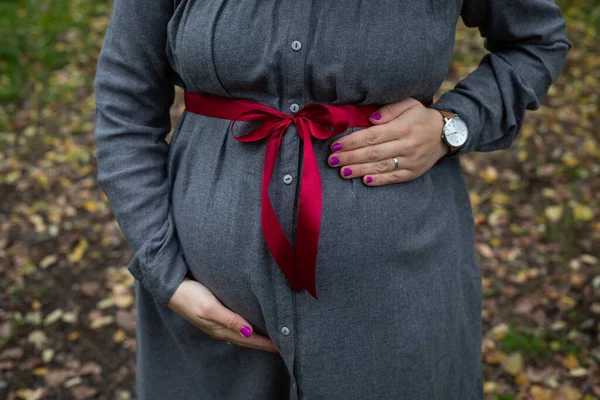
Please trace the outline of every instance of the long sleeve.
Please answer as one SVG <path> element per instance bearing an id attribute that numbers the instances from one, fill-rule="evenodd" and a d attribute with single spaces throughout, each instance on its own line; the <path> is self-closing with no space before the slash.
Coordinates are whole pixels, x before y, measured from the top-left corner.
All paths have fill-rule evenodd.
<path id="1" fill-rule="evenodd" d="M 467 124 L 469 131 L 468 140 L 463 148 L 444 157 L 456 157 L 472 151 L 491 151 L 509 148 L 520 132 L 527 109 L 532 110 L 538 109 L 550 86 L 558 76 L 572 43 L 566 38 L 566 23 L 559 7 L 551 0 L 463 0 L 461 16 L 466 26 L 478 28 L 484 40 L 484 46 L 488 51 L 474 71 L 462 80 L 451 90 L 443 94 L 431 107 L 457 113 Z"/>
<path id="2" fill-rule="evenodd" d="M 166 52 L 167 24 L 173 12 L 173 0 L 115 0 L 98 61 L 95 82 L 95 134 L 98 168 L 98 184 L 107 196 L 119 225 L 134 253 L 128 268 L 131 273 L 153 296 L 161 305 L 166 305 L 186 274 L 188 268 L 180 249 L 170 204 L 170 191 L 166 170 L 169 145 L 165 139 L 171 128 L 170 109 L 174 101 L 174 87 Z"/>

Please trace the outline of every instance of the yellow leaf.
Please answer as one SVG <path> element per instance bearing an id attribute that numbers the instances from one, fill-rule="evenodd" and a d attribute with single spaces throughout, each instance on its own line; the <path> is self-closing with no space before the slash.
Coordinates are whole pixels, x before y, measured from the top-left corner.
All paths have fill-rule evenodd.
<path id="1" fill-rule="evenodd" d="M 34 368 L 33 373 L 34 375 L 43 376 L 47 374 L 48 371 L 49 370 L 45 367 Z"/>
<path id="2" fill-rule="evenodd" d="M 580 367 L 577 359 L 572 353 L 567 357 L 562 360 L 562 365 L 566 368 L 570 370 Z"/>
<path id="3" fill-rule="evenodd" d="M 97 301 L 96 307 L 99 309 L 105 309 L 113 306 L 113 300 L 110 298 L 106 298 L 102 300 L 101 299 L 98 303 Z"/>
<path id="4" fill-rule="evenodd" d="M 489 166 L 487 168 L 482 171 L 479 175 L 483 178 L 486 183 L 492 183 L 496 181 L 498 177 L 498 173 L 496 169 L 496 168 Z"/>
<path id="5" fill-rule="evenodd" d="M 528 157 L 528 152 L 524 150 L 520 150 L 518 154 L 518 160 L 521 161 L 526 161 Z"/>
<path id="6" fill-rule="evenodd" d="M 563 213 L 563 208 L 560 204 L 555 206 L 547 206 L 544 211 L 546 216 L 549 220 L 553 222 L 557 222 L 562 217 Z"/>
<path id="7" fill-rule="evenodd" d="M 584 148 L 587 154 L 592 155 L 596 155 L 599 150 L 597 145 L 594 141 L 590 139 L 586 139 L 584 143 Z"/>
<path id="8" fill-rule="evenodd" d="M 69 261 L 73 262 L 77 262 L 81 260 L 87 249 L 88 249 L 89 245 L 88 241 L 84 238 L 81 238 L 78 244 L 74 250 L 68 257 Z"/>
<path id="9" fill-rule="evenodd" d="M 559 300 L 558 307 L 562 310 L 567 310 L 573 308 L 577 303 L 574 299 L 568 296 L 562 296 Z"/>
<path id="10" fill-rule="evenodd" d="M 52 265 L 58 261 L 58 259 L 57 255 L 47 255 L 49 256 L 45 256 L 40 262 L 40 267 L 43 269 L 45 269 Z"/>
<path id="11" fill-rule="evenodd" d="M 518 373 L 515 377 L 515 383 L 520 386 L 524 387 L 528 387 L 530 385 L 530 381 L 527 375 L 526 374 L 521 372 L 522 373 Z"/>
<path id="12" fill-rule="evenodd" d="M 523 362 L 522 355 L 518 352 L 509 355 L 501 364 L 503 369 L 508 373 L 512 375 L 516 375 L 518 373 L 522 370 Z"/>
<path id="13" fill-rule="evenodd" d="M 502 323 L 492 328 L 491 333 L 492 331 L 493 339 L 496 341 L 502 340 L 508 331 L 509 327 L 506 323 Z"/>
<path id="14" fill-rule="evenodd" d="M 579 164 L 579 160 L 570 153 L 565 153 L 562 158 L 563 163 L 569 167 L 574 167 L 578 165 Z"/>
<path id="15" fill-rule="evenodd" d="M 566 400 L 581 400 L 582 396 L 581 392 L 577 389 L 571 386 L 562 386 L 558 391 L 557 396 L 553 398 L 555 399 Z"/>
<path id="16" fill-rule="evenodd" d="M 488 218 L 488 222 L 490 226 L 498 226 L 503 225 L 507 222 L 508 216 L 508 212 L 504 209 L 502 207 L 491 212 Z"/>
<path id="17" fill-rule="evenodd" d="M 542 189 L 542 195 L 543 197 L 552 199 L 556 197 L 556 191 L 552 188 L 547 187 L 547 188 Z"/>
<path id="18" fill-rule="evenodd" d="M 530 389 L 531 399 L 534 400 L 551 400 L 551 392 L 549 389 L 545 389 L 538 385 L 533 385 Z"/>
<path id="19" fill-rule="evenodd" d="M 57 321 L 61 318 L 63 314 L 63 310 L 61 309 L 57 309 L 47 315 L 44 321 L 44 325 L 50 325 Z"/>
<path id="20" fill-rule="evenodd" d="M 573 211 L 574 217 L 576 220 L 585 221 L 589 221 L 593 219 L 593 215 L 594 215 L 592 208 L 590 206 L 578 203 L 576 203 L 571 207 L 573 207 Z"/>
<path id="21" fill-rule="evenodd" d="M 598 264 L 598 258 L 592 255 L 588 254 L 584 254 L 580 257 L 583 262 L 590 265 L 594 265 Z"/>
<path id="22" fill-rule="evenodd" d="M 45 348 L 42 354 L 42 358 L 44 363 L 49 363 L 53 358 L 55 353 L 53 349 L 49 348 L 46 349 Z"/>
<path id="23" fill-rule="evenodd" d="M 120 343 L 123 342 L 126 336 L 125 330 L 119 329 L 114 333 L 113 337 L 113 341 L 116 343 Z"/>
<path id="24" fill-rule="evenodd" d="M 97 209 L 97 203 L 96 203 L 93 201 L 89 200 L 84 203 L 84 207 L 87 211 L 92 212 L 96 211 Z"/>
<path id="25" fill-rule="evenodd" d="M 90 328 L 95 330 L 101 328 L 114 322 L 114 317 L 109 315 L 110 316 L 100 316 L 92 320 L 91 325 L 90 323 Z"/>
<path id="26" fill-rule="evenodd" d="M 484 384 L 484 393 L 489 395 L 490 394 L 496 394 L 498 391 L 498 385 L 496 382 L 490 381 L 486 381 Z"/>
<path id="27" fill-rule="evenodd" d="M 37 180 L 44 189 L 49 189 L 50 185 L 49 184 L 48 176 L 42 173 L 39 173 L 35 176 Z"/>
<path id="28" fill-rule="evenodd" d="M 588 371 L 584 368 L 580 367 L 579 368 L 575 368 L 569 371 L 569 374 L 574 377 L 582 377 L 586 376 Z"/>
<path id="29" fill-rule="evenodd" d="M 493 194 L 491 198 L 492 202 L 500 204 L 505 204 L 509 203 L 511 197 L 506 194 L 501 192 L 497 192 Z"/>

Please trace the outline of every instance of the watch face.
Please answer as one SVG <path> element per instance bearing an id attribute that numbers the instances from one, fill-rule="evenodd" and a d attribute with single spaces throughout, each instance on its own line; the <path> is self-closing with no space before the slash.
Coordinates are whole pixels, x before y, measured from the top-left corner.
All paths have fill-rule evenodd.
<path id="1" fill-rule="evenodd" d="M 467 127 L 465 122 L 459 117 L 452 117 L 449 121 L 444 128 L 444 135 L 448 143 L 452 146 L 462 146 L 466 142 L 468 133 Z"/>

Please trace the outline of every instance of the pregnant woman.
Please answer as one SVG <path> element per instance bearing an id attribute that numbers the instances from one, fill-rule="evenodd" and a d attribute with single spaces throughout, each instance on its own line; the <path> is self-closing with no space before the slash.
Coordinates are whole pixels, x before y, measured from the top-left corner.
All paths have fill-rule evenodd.
<path id="1" fill-rule="evenodd" d="M 527 109 L 536 110 L 561 69 L 570 46 L 561 10 L 550 0 L 405 0 L 257 1 L 115 0 L 99 61 L 96 79 L 96 136 L 99 182 L 135 255 L 128 266 L 135 279 L 137 322 L 137 396 L 143 400 L 184 399 L 336 399 L 479 400 L 483 398 L 481 367 L 481 276 L 474 244 L 474 221 L 459 159 L 468 152 L 507 149 L 518 135 Z M 431 100 L 446 76 L 450 64 L 458 18 L 480 30 L 488 52 L 476 69 L 436 102 Z M 185 109 L 176 123 L 171 142 L 167 143 L 175 84 L 185 91 Z"/>

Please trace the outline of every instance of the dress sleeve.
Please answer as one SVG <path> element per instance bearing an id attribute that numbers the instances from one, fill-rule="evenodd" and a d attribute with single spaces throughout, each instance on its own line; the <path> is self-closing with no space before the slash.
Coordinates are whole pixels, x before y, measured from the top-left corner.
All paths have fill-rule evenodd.
<path id="1" fill-rule="evenodd" d="M 507 149 L 518 136 L 524 120 L 526 109 L 536 110 L 562 68 L 571 45 L 566 36 L 566 22 L 559 7 L 551 0 L 463 0 L 461 16 L 466 26 L 478 28 L 484 40 L 484 46 L 488 51 L 474 71 L 462 80 L 451 90 L 441 95 L 439 100 L 430 107 L 455 112 L 466 122 L 469 130 L 468 140 L 463 148 L 444 157 L 455 157 L 474 151 L 491 151 Z"/>
<path id="2" fill-rule="evenodd" d="M 98 168 L 98 184 L 107 196 L 119 225 L 134 253 L 128 269 L 132 274 L 153 296 L 161 305 L 166 305 L 188 271 L 177 237 L 170 202 L 170 188 L 166 170 L 169 145 L 165 139 L 171 128 L 170 109 L 173 104 L 175 91 L 167 56 L 167 24 L 173 12 L 173 0 L 115 0 L 99 56 L 95 81 L 95 138 Z"/>

